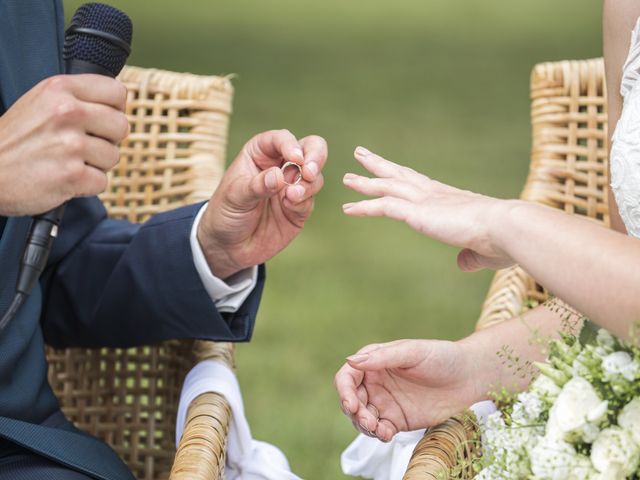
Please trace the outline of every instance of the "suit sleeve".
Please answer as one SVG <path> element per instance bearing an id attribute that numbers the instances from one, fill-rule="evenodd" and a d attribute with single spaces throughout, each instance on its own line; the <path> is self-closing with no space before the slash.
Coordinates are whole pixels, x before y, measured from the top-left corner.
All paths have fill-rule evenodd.
<path id="1" fill-rule="evenodd" d="M 69 204 L 42 281 L 44 304 L 42 323 L 46 341 L 54 347 L 85 346 L 127 347 L 180 338 L 193 338 L 220 341 L 248 341 L 251 336 L 265 278 L 264 267 L 260 267 L 257 286 L 237 312 L 220 314 L 204 287 L 194 265 L 189 238 L 194 219 L 201 204 L 181 208 L 157 215 L 142 225 L 109 219 L 100 201 L 95 198 L 73 199 Z"/>

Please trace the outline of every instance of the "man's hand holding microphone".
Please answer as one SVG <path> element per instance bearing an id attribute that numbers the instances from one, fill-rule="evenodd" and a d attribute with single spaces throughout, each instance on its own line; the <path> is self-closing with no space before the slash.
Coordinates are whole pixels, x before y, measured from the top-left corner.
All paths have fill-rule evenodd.
<path id="1" fill-rule="evenodd" d="M 82 75 L 58 75 L 42 81 L 20 98 L 0 119 L 0 215 L 19 216 L 39 214 L 52 209 L 74 197 L 95 195 L 103 191 L 107 184 L 106 172 L 115 166 L 119 160 L 118 144 L 129 133 L 129 125 L 124 111 L 126 102 L 127 90 L 121 82 L 103 75 L 86 74 Z"/>

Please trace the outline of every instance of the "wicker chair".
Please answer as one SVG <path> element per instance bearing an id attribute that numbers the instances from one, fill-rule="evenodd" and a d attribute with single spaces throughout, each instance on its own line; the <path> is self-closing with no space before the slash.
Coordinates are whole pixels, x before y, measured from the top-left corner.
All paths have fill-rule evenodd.
<path id="1" fill-rule="evenodd" d="M 568 61 L 540 64 L 535 67 L 531 75 L 532 123 L 533 140 L 530 170 L 521 198 L 563 210 L 569 214 L 583 215 L 608 226 L 608 142 L 603 59 L 581 61 Z M 404 480 L 416 480 L 450 478 L 468 479 L 474 477 L 467 461 L 479 454 L 471 438 L 475 434 L 473 422 L 462 415 L 428 430 L 415 449 Z M 496 272 L 483 307 L 476 328 L 481 329 L 514 317 L 521 313 L 528 300 L 541 301 L 547 298 L 547 291 L 518 266 Z"/>
<path id="2" fill-rule="evenodd" d="M 224 398 L 215 394 L 202 394 L 190 406 L 182 440 L 176 452 L 174 441 L 176 412 L 182 383 L 187 372 L 199 360 L 217 357 L 232 366 L 233 352 L 231 345 L 200 341 L 170 341 L 157 345 L 128 349 L 82 349 L 48 350 L 49 379 L 67 416 L 80 428 L 104 440 L 111 445 L 126 462 L 139 480 L 179 479 L 210 480 L 220 478 L 224 467 L 226 437 L 231 412 Z M 228 125 L 233 91 L 229 78 L 199 76 L 130 67 L 124 69 L 120 77 L 129 89 L 128 112 L 132 134 L 122 143 L 120 164 L 111 174 L 109 190 L 101 196 L 112 217 L 139 222 L 158 212 L 208 198 L 223 173 Z"/>

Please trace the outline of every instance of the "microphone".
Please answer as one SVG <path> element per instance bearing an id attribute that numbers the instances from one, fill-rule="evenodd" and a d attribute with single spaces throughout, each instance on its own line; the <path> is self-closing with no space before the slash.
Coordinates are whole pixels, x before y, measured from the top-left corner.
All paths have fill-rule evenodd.
<path id="1" fill-rule="evenodd" d="M 66 74 L 99 74 L 115 78 L 123 68 L 129 55 L 132 36 L 132 23 L 129 17 L 121 11 L 108 5 L 97 3 L 90 3 L 80 6 L 76 11 L 66 32 L 63 53 Z M 21 263 L 14 300 L 6 313 L 0 321 L 0 332 L 6 327 L 33 289 L 45 267 L 63 216 L 66 203 L 52 210 L 33 217 Z"/>

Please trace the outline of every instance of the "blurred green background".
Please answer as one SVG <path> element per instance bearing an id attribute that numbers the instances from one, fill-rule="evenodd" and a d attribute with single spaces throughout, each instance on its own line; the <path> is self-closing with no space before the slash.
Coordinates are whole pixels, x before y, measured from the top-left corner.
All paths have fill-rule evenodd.
<path id="1" fill-rule="evenodd" d="M 528 87 L 529 73 L 535 62 L 601 56 L 600 2 L 580 0 L 394 0 L 218 0 L 103 0 L 128 12 L 135 25 L 132 64 L 205 74 L 235 73 L 236 98 L 230 133 L 229 160 L 254 133 L 271 128 L 288 128 L 300 137 L 314 132 L 327 138 L 330 146 L 325 188 L 317 200 L 317 207 L 302 236 L 268 265 L 268 280 L 253 341 L 238 349 L 238 371 L 254 436 L 278 445 L 288 456 L 295 472 L 309 479 L 340 479 L 339 455 L 355 435 L 350 423 L 341 414 L 331 380 L 345 357 L 368 343 L 415 337 L 456 339 L 472 331 L 491 273 L 462 274 L 455 268 L 456 251 L 415 234 L 403 225 L 380 219 L 345 219 L 340 204 L 357 197 L 343 188 L 340 181 L 345 172 L 357 169 L 351 152 L 359 144 L 446 182 L 496 196 L 516 197 L 526 176 L 530 143 Z M 83 2 L 66 0 L 67 16 Z"/>

